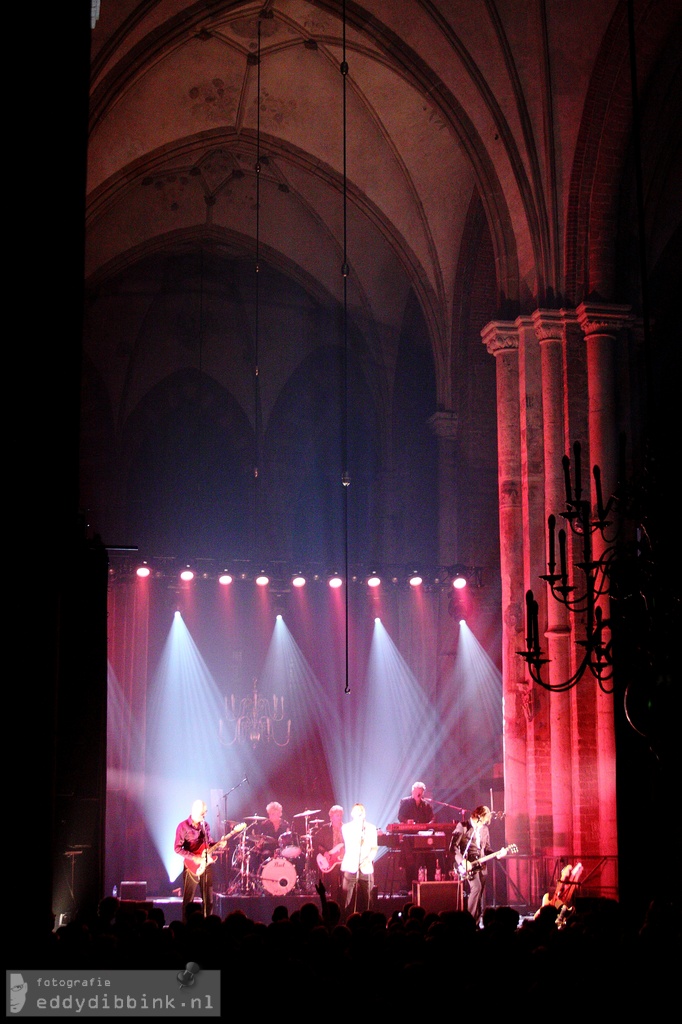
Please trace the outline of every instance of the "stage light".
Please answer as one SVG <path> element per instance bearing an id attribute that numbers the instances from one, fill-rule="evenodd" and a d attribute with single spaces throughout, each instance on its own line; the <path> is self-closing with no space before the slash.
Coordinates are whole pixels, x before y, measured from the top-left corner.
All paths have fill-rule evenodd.
<path id="1" fill-rule="evenodd" d="M 277 613 L 276 618 L 277 621 L 281 621 L 283 618 L 283 617 L 281 613 Z"/>
<path id="2" fill-rule="evenodd" d="M 144 564 L 137 568 L 136 573 L 139 578 L 145 578 L 149 576 L 151 571 L 148 565 Z"/>
<path id="3" fill-rule="evenodd" d="M 380 585 L 381 580 L 375 572 L 372 572 L 369 577 L 366 584 L 370 587 L 376 587 Z"/>
<path id="4" fill-rule="evenodd" d="M 261 587 L 265 587 L 270 583 L 269 578 L 264 572 L 256 577 L 256 584 Z"/>
<path id="5" fill-rule="evenodd" d="M 193 581 L 194 576 L 194 572 L 188 567 L 180 573 L 180 579 L 185 582 Z"/>
<path id="6" fill-rule="evenodd" d="M 420 586 L 423 581 L 421 576 L 416 573 L 410 577 L 409 582 L 411 586 L 416 587 Z"/>
<path id="7" fill-rule="evenodd" d="M 343 582 L 341 578 L 338 574 L 334 574 L 328 581 L 330 587 L 334 589 L 341 587 Z"/>
<path id="8" fill-rule="evenodd" d="M 218 583 L 224 586 L 230 585 L 233 581 L 233 577 L 228 573 L 224 573 L 218 577 Z"/>
<path id="9" fill-rule="evenodd" d="M 465 577 L 458 573 L 453 580 L 453 587 L 459 590 L 464 589 L 467 585 L 467 581 Z"/>
<path id="10" fill-rule="evenodd" d="M 301 588 L 301 587 L 305 586 L 306 582 L 305 577 L 298 575 L 293 577 L 292 581 L 292 585 L 297 588 Z"/>

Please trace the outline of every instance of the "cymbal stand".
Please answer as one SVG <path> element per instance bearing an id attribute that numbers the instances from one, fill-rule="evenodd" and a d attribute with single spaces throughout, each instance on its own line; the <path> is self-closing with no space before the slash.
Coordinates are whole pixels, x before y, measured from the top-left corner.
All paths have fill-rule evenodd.
<path id="1" fill-rule="evenodd" d="M 305 825 L 305 833 L 300 837 L 304 855 L 304 868 L 299 882 L 302 889 L 305 894 L 313 894 L 315 891 L 315 886 L 318 874 L 313 854 L 313 850 L 312 833 L 309 831 L 307 819 Z"/>
<path id="2" fill-rule="evenodd" d="M 232 879 L 228 889 L 228 895 L 241 895 L 245 896 L 255 894 L 257 890 L 257 881 L 255 875 L 250 872 L 253 849 L 247 843 L 246 830 L 243 830 L 238 844 L 234 851 L 233 856 L 238 852 L 239 867 L 236 877 Z"/>

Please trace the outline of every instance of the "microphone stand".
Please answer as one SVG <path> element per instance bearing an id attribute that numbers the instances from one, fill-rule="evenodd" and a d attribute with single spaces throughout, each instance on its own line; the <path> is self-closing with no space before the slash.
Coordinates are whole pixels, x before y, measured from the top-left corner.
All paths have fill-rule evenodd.
<path id="1" fill-rule="evenodd" d="M 223 823 L 223 827 L 220 834 L 225 834 L 225 832 L 229 830 L 226 827 L 229 819 L 227 817 L 227 803 L 228 797 L 245 783 L 248 783 L 248 778 L 246 774 L 240 782 L 229 789 L 224 793 L 222 798 L 224 803 L 223 816 L 224 814 Z"/>
<path id="2" fill-rule="evenodd" d="M 227 805 L 228 797 L 245 783 L 249 783 L 246 773 L 241 781 L 226 791 L 223 795 L 223 814 L 222 827 L 220 831 L 220 835 L 224 835 L 230 830 L 228 827 Z M 229 868 L 225 867 L 222 874 L 222 884 L 225 885 L 230 876 Z"/>
<path id="3" fill-rule="evenodd" d="M 200 879 L 201 892 L 202 896 L 203 917 L 208 918 L 208 896 L 207 892 L 208 888 L 209 854 L 208 848 L 209 846 L 205 822 L 202 817 L 201 826 L 202 841 L 204 846 L 203 855 L 205 862 L 204 870 Z"/>
<path id="4" fill-rule="evenodd" d="M 358 865 L 355 878 L 355 887 L 353 903 L 353 913 L 357 912 L 358 900 L 358 896 L 360 881 L 362 858 L 362 850 L 365 833 L 365 822 L 364 819 L 360 831 L 360 837 L 358 853 Z M 371 888 L 370 880 L 374 872 L 367 873 L 367 908 L 368 910 L 370 901 L 369 897 Z"/>
<path id="5" fill-rule="evenodd" d="M 441 801 L 432 801 L 433 804 L 437 804 L 441 807 L 445 807 L 449 809 L 457 812 L 463 816 L 467 816 L 467 809 L 462 807 Z"/>

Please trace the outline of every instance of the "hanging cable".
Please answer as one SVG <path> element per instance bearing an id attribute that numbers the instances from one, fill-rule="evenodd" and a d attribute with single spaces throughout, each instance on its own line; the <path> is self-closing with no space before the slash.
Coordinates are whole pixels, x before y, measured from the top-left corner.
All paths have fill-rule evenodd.
<path id="1" fill-rule="evenodd" d="M 255 320 L 254 343 L 254 429 L 255 433 L 254 452 L 254 550 L 257 562 L 261 560 L 259 523 L 260 513 L 260 459 L 261 413 L 259 368 L 259 291 L 260 269 L 260 174 L 261 170 L 260 149 L 261 70 L 261 21 L 259 15 L 257 35 L 257 128 L 255 174 L 256 178 L 256 232 L 255 255 Z"/>
<path id="2" fill-rule="evenodd" d="M 343 288 L 343 397 L 342 420 L 342 459 L 343 463 L 342 480 L 344 499 L 344 546 L 345 582 L 345 693 L 350 694 L 349 669 L 349 555 L 348 532 L 348 508 L 350 477 L 348 466 L 348 283 L 349 269 L 347 251 L 347 84 L 348 66 L 346 58 L 346 0 L 343 0 L 342 27 L 342 59 L 340 67 L 342 78 L 342 110 L 343 214 L 343 262 L 342 266 Z"/>

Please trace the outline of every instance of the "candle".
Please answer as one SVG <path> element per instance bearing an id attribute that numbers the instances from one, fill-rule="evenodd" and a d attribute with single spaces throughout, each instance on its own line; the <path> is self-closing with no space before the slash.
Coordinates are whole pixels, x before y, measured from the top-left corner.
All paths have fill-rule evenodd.
<path id="1" fill-rule="evenodd" d="M 593 468 L 593 473 L 594 477 L 597 502 L 597 510 L 600 524 L 604 519 L 604 512 L 601 482 L 600 468 L 596 465 Z"/>
<path id="2" fill-rule="evenodd" d="M 562 458 L 562 463 L 564 475 L 566 494 L 566 500 L 567 504 L 571 504 L 572 498 L 570 475 L 569 469 L 570 463 L 568 456 L 564 455 Z"/>
<path id="3" fill-rule="evenodd" d="M 577 440 L 574 444 L 575 481 L 575 489 L 576 503 L 580 502 L 581 492 L 581 449 L 580 444 Z"/>
<path id="4" fill-rule="evenodd" d="M 554 574 L 555 564 L 555 537 L 556 519 L 553 514 L 548 517 L 549 539 L 549 549 L 548 568 L 550 576 Z"/>
<path id="5" fill-rule="evenodd" d="M 625 482 L 626 462 L 626 437 L 624 433 L 619 434 L 618 476 L 617 481 L 618 485 L 623 486 Z"/>
<path id="6" fill-rule="evenodd" d="M 529 590 L 526 594 L 526 643 L 527 651 L 530 653 L 533 647 L 533 610 L 534 598 L 533 591 Z"/>
<path id="7" fill-rule="evenodd" d="M 534 649 L 536 654 L 540 654 L 539 633 L 539 606 L 537 601 L 533 599 L 533 635 Z"/>
<path id="8" fill-rule="evenodd" d="M 567 579 L 566 556 L 566 530 L 560 529 L 558 535 L 559 539 L 560 557 L 560 573 L 562 578 L 562 582 L 565 587 Z"/>

